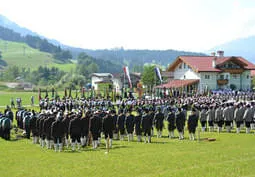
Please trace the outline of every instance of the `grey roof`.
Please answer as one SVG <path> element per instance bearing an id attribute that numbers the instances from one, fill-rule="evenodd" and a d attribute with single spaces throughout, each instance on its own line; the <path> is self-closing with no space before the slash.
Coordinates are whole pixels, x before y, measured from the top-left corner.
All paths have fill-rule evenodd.
<path id="1" fill-rule="evenodd" d="M 93 73 L 92 72 L 91 77 L 93 76 L 100 77 L 111 77 L 112 79 L 113 75 L 110 73 Z"/>

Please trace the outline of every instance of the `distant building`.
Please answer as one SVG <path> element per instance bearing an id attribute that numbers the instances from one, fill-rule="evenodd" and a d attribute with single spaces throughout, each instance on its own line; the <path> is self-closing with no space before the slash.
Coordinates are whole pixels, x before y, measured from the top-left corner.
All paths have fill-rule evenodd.
<path id="1" fill-rule="evenodd" d="M 107 83 L 112 85 L 113 83 L 113 75 L 109 73 L 95 73 L 91 74 L 92 89 L 93 87 L 96 91 L 97 90 L 99 89 L 98 85 L 103 83 Z"/>
<path id="2" fill-rule="evenodd" d="M 91 74 L 91 80 L 92 88 L 93 88 L 98 91 L 100 83 L 101 84 L 106 84 L 110 85 L 111 89 L 116 89 L 117 92 L 121 92 L 122 88 L 128 88 L 129 86 L 128 81 L 126 77 L 124 79 L 124 73 L 118 73 L 113 75 L 109 73 L 95 73 Z M 141 78 L 141 74 L 139 73 L 130 73 L 130 77 L 132 84 L 133 87 L 135 88 L 137 84 L 140 80 Z M 125 85 L 124 83 L 125 81 Z"/>
<path id="3" fill-rule="evenodd" d="M 211 90 L 222 89 L 226 89 L 247 90 L 251 89 L 251 71 L 255 70 L 255 65 L 243 58 L 238 56 L 232 56 L 224 57 L 224 51 L 218 51 L 218 56 L 214 53 L 210 56 L 181 56 L 177 57 L 175 61 L 168 67 L 167 71 L 173 73 L 173 79 L 164 84 L 157 86 L 157 88 L 174 89 L 182 89 L 182 91 L 190 92 L 191 91 L 197 91 L 200 93 Z"/>

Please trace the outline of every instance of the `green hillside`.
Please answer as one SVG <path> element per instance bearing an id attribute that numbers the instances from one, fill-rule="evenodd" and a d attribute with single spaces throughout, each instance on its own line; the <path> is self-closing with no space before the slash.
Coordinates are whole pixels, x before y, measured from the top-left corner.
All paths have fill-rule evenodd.
<path id="1" fill-rule="evenodd" d="M 62 70 L 68 71 L 72 68 L 74 68 L 75 64 L 71 63 L 72 64 L 59 64 L 55 63 L 55 61 L 51 53 L 42 52 L 36 49 L 30 48 L 27 44 L 23 43 L 13 42 L 2 40 L 0 38 L 0 50 L 2 53 L 2 58 L 7 64 L 9 66 L 18 65 L 16 66 L 34 69 L 38 67 L 39 66 L 53 66 L 57 67 Z"/>

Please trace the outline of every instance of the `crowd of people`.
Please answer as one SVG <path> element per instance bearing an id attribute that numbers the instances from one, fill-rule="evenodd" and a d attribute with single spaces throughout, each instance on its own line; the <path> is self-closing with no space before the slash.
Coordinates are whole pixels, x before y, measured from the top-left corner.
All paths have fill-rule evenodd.
<path id="1" fill-rule="evenodd" d="M 113 103 L 109 100 L 101 99 L 77 99 L 67 98 L 55 100 L 56 99 L 41 99 L 40 104 L 40 112 L 36 112 L 32 110 L 19 109 L 16 113 L 17 126 L 24 130 L 24 134 L 29 140 L 32 133 L 33 141 L 35 144 L 39 143 L 41 147 L 52 148 L 56 151 L 61 151 L 65 148 L 70 148 L 74 151 L 92 144 L 92 148 L 96 149 L 101 144 L 101 137 L 105 137 L 105 144 L 111 149 L 113 140 L 121 140 L 134 141 L 135 135 L 138 142 L 150 143 L 155 132 L 157 133 L 156 137 L 161 139 L 165 125 L 167 125 L 168 138 L 175 138 L 175 131 L 177 130 L 179 139 L 184 140 L 184 130 L 186 125 L 188 131 L 190 140 L 196 140 L 196 130 L 200 121 L 202 132 L 208 131 L 213 132 L 233 132 L 240 133 L 243 127 L 245 127 L 245 132 L 250 133 L 254 126 L 255 121 L 255 93 L 251 92 L 234 92 L 220 93 L 216 92 L 208 96 L 197 95 L 193 96 L 183 96 L 159 99 L 155 99 L 147 100 L 130 98 L 132 99 L 119 100 Z M 11 110 L 9 106 L 5 113 L 0 116 L 8 119 Z M 0 132 L 2 136 L 4 126 L 0 126 Z"/>

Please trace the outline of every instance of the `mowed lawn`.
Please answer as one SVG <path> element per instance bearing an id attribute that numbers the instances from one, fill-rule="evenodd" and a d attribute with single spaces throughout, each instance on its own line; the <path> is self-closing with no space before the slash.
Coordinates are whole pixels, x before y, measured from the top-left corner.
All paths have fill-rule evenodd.
<path id="1" fill-rule="evenodd" d="M 12 104 L 11 103 L 11 98 L 13 98 L 15 103 L 15 107 L 16 105 L 16 98 L 21 98 L 22 100 L 22 105 L 30 105 L 31 103 L 31 98 L 32 94 L 34 96 L 35 104 L 38 104 L 39 100 L 38 102 L 38 92 L 13 92 L 1 91 L 0 89 L 0 106 L 4 106 Z M 44 94 L 41 95 L 44 96 Z"/>
<path id="2" fill-rule="evenodd" d="M 34 69 L 40 66 L 44 66 L 53 63 L 53 58 L 51 54 L 34 49 L 30 47 L 26 44 L 24 43 L 12 42 L 8 41 L 0 40 L 0 46 L 2 53 L 3 60 L 5 60 L 6 61 L 8 65 L 13 66 L 11 65 L 16 65 L 20 67 L 22 67 Z"/>
<path id="3" fill-rule="evenodd" d="M 208 176 L 214 177 L 219 176 L 226 177 L 255 176 L 255 139 L 254 130 L 249 134 L 245 134 L 243 129 L 242 134 L 230 133 L 200 133 L 201 141 L 188 141 L 188 132 L 185 132 L 185 140 L 171 139 L 167 139 L 167 130 L 164 128 L 164 137 L 158 139 L 154 136 L 151 144 L 122 141 L 113 141 L 113 147 L 108 154 L 105 154 L 106 150 L 104 144 L 104 140 L 102 139 L 102 144 L 99 149 L 93 151 L 90 146 L 81 150 L 80 152 L 73 152 L 69 149 L 57 154 L 52 150 L 43 149 L 38 145 L 32 144 L 31 140 L 23 139 L 16 140 L 16 136 L 12 129 L 12 141 L 6 141 L 0 138 L 0 176 L 5 177 L 20 176 L 33 177 L 62 176 L 60 177 L 99 176 L 145 176 L 184 176 L 195 177 L 199 176 L 203 177 Z M 0 106 L 5 105 L 10 103 L 10 97 L 22 97 L 24 105 L 30 105 L 30 96 L 34 94 L 36 103 L 38 105 L 38 97 L 37 92 L 0 92 Z M 204 138 L 216 138 L 216 141 L 210 142 L 201 140 Z M 50 97 L 52 92 L 49 92 Z M 175 132 L 176 137 L 178 132 Z M 3 106 L 0 110 L 3 110 Z"/>
<path id="4" fill-rule="evenodd" d="M 32 48 L 26 44 L 24 43 L 14 42 L 2 40 L 0 38 L 0 47 L 2 54 L 2 59 L 9 65 L 7 66 L 11 66 L 15 65 L 22 68 L 31 68 L 29 69 L 34 70 L 41 66 L 56 67 L 66 72 L 70 72 L 71 70 L 75 70 L 75 60 L 72 60 L 72 63 L 60 64 L 56 63 L 56 61 L 50 53 L 42 52 L 37 49 Z"/>
<path id="5" fill-rule="evenodd" d="M 100 148 L 92 151 L 91 147 L 85 148 L 78 152 L 73 152 L 69 149 L 57 154 L 52 150 L 43 149 L 37 145 L 32 144 L 31 140 L 26 139 L 7 141 L 0 139 L 0 171 L 1 177 L 23 176 L 30 177 L 65 176 L 69 177 L 90 176 L 144 176 L 184 176 L 195 177 L 199 176 L 203 177 L 208 176 L 214 177 L 218 176 L 227 177 L 254 176 L 255 154 L 255 134 L 248 134 L 222 133 L 220 134 L 216 133 L 201 133 L 201 138 L 210 137 L 216 138 L 215 142 L 201 141 L 189 141 L 185 132 L 186 139 L 181 141 L 177 139 L 169 139 L 165 137 L 158 139 L 154 136 L 151 144 L 140 143 L 136 142 L 118 141 L 113 141 L 113 147 L 108 154 L 105 154 L 106 150 L 103 143 Z M 163 131 L 166 135 L 166 130 Z"/>

